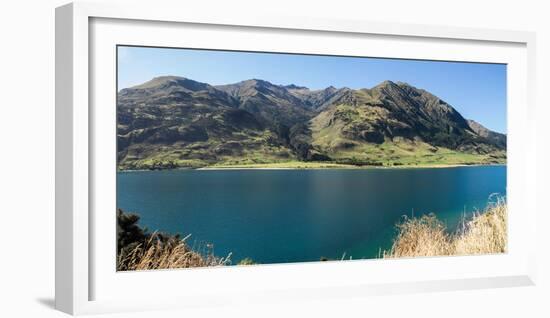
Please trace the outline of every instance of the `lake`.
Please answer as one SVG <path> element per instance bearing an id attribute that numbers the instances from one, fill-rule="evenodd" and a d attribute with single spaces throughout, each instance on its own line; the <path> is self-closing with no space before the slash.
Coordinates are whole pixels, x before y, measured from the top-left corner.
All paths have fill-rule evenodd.
<path id="1" fill-rule="evenodd" d="M 355 259 L 377 257 L 380 249 L 389 248 L 395 235 L 395 225 L 403 215 L 414 216 L 432 212 L 445 222 L 451 230 L 455 229 L 462 215 L 485 207 L 491 194 L 506 195 L 506 166 L 470 166 L 472 167 L 392 169 L 264 170 L 174 170 L 117 172 L 117 206 L 127 212 L 135 212 L 141 216 L 140 223 L 151 231 L 157 230 L 170 233 L 192 234 L 187 243 L 201 247 L 208 243 L 213 244 L 215 255 L 225 256 L 231 251 L 234 264 L 247 256 L 260 263 L 318 261 L 322 257 L 339 260 L 344 254 Z"/>

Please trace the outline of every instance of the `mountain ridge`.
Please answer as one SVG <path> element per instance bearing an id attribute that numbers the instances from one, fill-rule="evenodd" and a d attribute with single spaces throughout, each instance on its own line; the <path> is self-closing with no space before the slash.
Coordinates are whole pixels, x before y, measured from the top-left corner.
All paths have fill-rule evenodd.
<path id="1" fill-rule="evenodd" d="M 118 166 L 122 169 L 193 167 L 227 164 L 266 163 L 292 161 L 319 161 L 368 165 L 414 165 L 440 162 L 444 164 L 504 163 L 506 158 L 506 136 L 488 129 L 473 120 L 465 119 L 454 107 L 427 91 L 402 82 L 385 81 L 371 88 L 354 89 L 330 87 L 314 90 L 296 84 L 278 85 L 259 79 L 252 79 L 225 85 L 212 85 L 177 76 L 159 76 L 139 85 L 120 90 L 117 95 Z"/>

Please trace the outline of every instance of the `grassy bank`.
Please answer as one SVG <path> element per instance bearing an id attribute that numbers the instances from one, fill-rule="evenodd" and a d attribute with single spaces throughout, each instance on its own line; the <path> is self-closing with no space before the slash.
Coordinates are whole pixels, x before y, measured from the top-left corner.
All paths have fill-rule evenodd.
<path id="1" fill-rule="evenodd" d="M 342 162 L 314 161 L 286 161 L 282 162 L 248 163 L 220 163 L 209 165 L 198 165 L 190 166 L 171 164 L 164 164 L 153 166 L 141 166 L 140 168 L 134 167 L 130 168 L 126 167 L 119 167 L 119 171 L 138 171 L 161 170 L 193 169 L 208 170 L 237 169 L 327 169 L 362 169 L 385 168 L 404 168 L 408 169 L 413 168 L 445 168 L 467 166 L 480 166 L 503 165 L 506 163 L 428 163 L 430 162 L 405 164 L 393 163 L 371 164 L 358 164 Z"/>
<path id="2" fill-rule="evenodd" d="M 416 218 L 407 218 L 401 223 L 397 225 L 397 235 L 390 250 L 385 251 L 381 254 L 383 258 L 413 257 L 432 256 L 459 255 L 492 254 L 506 252 L 507 234 L 507 212 L 506 203 L 503 199 L 489 205 L 486 210 L 474 215 L 471 219 L 465 221 L 455 233 L 449 234 L 443 222 L 432 215 L 426 215 Z"/>
<path id="3" fill-rule="evenodd" d="M 244 150 L 240 155 L 208 155 L 198 150 L 189 153 L 171 150 L 161 150 L 143 158 L 133 157 L 128 157 L 118 163 L 118 169 L 123 170 L 151 170 L 185 168 L 281 168 L 288 169 L 311 168 L 315 169 L 330 168 L 360 168 L 383 167 L 442 167 L 470 165 L 506 164 L 506 153 L 502 151 L 483 154 L 462 152 L 442 147 L 435 147 L 425 143 L 400 140 L 378 144 L 358 144 L 350 140 L 335 139 L 337 145 L 329 144 L 322 144 L 316 145 L 326 153 L 330 153 L 330 158 L 319 159 L 302 160 L 279 149 Z M 334 147 L 343 148 L 335 151 Z M 349 145 L 345 148 L 339 144 Z"/>

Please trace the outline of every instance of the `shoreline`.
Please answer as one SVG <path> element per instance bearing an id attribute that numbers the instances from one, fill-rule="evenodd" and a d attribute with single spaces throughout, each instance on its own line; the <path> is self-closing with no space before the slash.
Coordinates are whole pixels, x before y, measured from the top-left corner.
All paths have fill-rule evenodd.
<path id="1" fill-rule="evenodd" d="M 158 171 L 192 170 L 214 171 L 225 170 L 360 170 L 383 169 L 391 170 L 408 169 L 441 169 L 450 168 L 469 167 L 492 166 L 506 166 L 508 163 L 501 163 L 497 164 L 440 164 L 418 165 L 408 165 L 386 166 L 357 166 L 341 164 L 343 165 L 334 164 L 329 166 L 313 166 L 309 167 L 305 166 L 279 166 L 272 167 L 259 164 L 256 166 L 237 166 L 209 166 L 196 168 L 190 167 L 182 167 L 167 169 L 117 169 L 117 172 L 135 172 Z"/>
<path id="2" fill-rule="evenodd" d="M 391 166 L 354 166 L 350 167 L 346 166 L 322 167 L 257 167 L 235 166 L 234 167 L 228 166 L 215 167 L 217 166 L 197 168 L 193 170 L 213 170 L 211 171 L 220 170 L 375 170 L 381 170 L 418 169 L 442 169 L 449 168 L 468 167 L 491 166 L 506 166 L 506 164 L 473 164 L 469 165 L 463 164 L 455 164 L 451 165 L 413 165 Z"/>

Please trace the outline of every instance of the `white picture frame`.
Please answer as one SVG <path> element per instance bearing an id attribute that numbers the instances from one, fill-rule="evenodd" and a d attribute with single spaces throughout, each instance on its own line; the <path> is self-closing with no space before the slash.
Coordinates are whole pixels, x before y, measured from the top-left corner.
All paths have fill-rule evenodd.
<path id="1" fill-rule="evenodd" d="M 81 314 L 211 305 L 244 302 L 275 302 L 429 291 L 442 291 L 531 285 L 535 283 L 535 194 L 536 178 L 535 151 L 534 56 L 535 34 L 527 32 L 491 30 L 324 19 L 300 19 L 282 16 L 214 15 L 205 10 L 190 10 L 185 4 L 163 7 L 137 5 L 121 7 L 115 3 L 105 4 L 72 3 L 56 9 L 56 309 L 72 314 Z M 126 44 L 210 47 L 222 49 L 237 49 L 332 54 L 343 53 L 316 44 L 307 37 L 341 41 L 349 55 L 366 55 L 365 47 L 353 43 L 386 43 L 381 48 L 368 50 L 370 56 L 508 63 L 508 107 L 509 157 L 508 161 L 510 250 L 506 255 L 488 255 L 468 257 L 452 257 L 273 265 L 208 269 L 130 273 L 116 273 L 110 262 L 114 262 L 114 252 L 109 250 L 109 244 L 114 244 L 114 206 L 111 220 L 94 212 L 100 207 L 109 206 L 108 199 L 97 200 L 98 193 L 112 191 L 114 169 L 106 159 L 114 150 L 114 126 L 100 133 L 96 127 L 110 124 L 114 109 L 110 106 L 116 93 L 113 75 L 113 45 Z M 147 295 L 146 300 L 138 297 L 132 284 L 160 286 L 175 297 Z M 174 284 L 184 276 L 188 285 L 196 285 L 192 293 L 174 292 Z M 223 38 L 247 38 L 255 35 L 260 36 L 247 44 L 239 41 L 223 42 Z M 274 41 L 268 45 L 261 37 L 285 38 L 285 43 Z M 103 240 L 93 236 L 99 228 L 108 233 Z M 217 288 L 204 282 L 209 280 L 228 283 Z M 393 44 L 398 52 L 392 56 L 386 51 Z M 174 34 L 186 34 L 179 42 L 174 39 Z M 406 42 L 409 51 L 397 50 Z M 141 31 L 139 38 L 134 34 L 136 27 Z M 107 107 L 93 107 L 99 103 Z"/>

